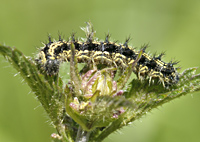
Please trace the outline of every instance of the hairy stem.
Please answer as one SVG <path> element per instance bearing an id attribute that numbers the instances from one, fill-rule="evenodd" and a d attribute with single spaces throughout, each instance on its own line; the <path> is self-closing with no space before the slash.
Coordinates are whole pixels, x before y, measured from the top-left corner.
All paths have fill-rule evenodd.
<path id="1" fill-rule="evenodd" d="M 88 142 L 89 140 L 90 132 L 83 130 L 81 126 L 79 126 L 78 133 L 77 132 L 76 142 Z"/>

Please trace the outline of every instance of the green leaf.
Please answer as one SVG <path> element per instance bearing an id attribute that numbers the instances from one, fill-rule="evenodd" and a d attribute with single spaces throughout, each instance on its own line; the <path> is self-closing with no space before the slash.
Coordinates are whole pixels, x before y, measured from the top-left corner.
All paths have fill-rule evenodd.
<path id="1" fill-rule="evenodd" d="M 134 68 L 137 64 L 137 63 L 140 59 L 142 57 L 143 49 L 141 50 L 140 51 L 137 57 L 133 63 L 128 66 L 125 70 L 123 74 L 119 75 L 121 76 L 117 81 L 118 90 L 116 91 L 118 91 L 124 88 L 125 84 L 126 84 L 130 77 L 132 72 L 133 72 Z"/>
<path id="2" fill-rule="evenodd" d="M 19 50 L 1 45 L 0 46 L 0 52 L 13 66 L 17 70 L 27 83 L 35 94 L 50 118 L 58 132 L 55 136 L 57 140 L 74 142 L 76 140 L 81 140 L 87 137 L 87 140 L 100 142 L 110 134 L 115 131 L 127 125 L 143 116 L 148 112 L 174 99 L 193 92 L 200 90 L 200 74 L 195 74 L 197 69 L 198 68 L 191 68 L 187 69 L 180 74 L 178 83 L 174 85 L 165 87 L 156 80 L 150 84 L 148 79 L 138 80 L 139 79 L 134 79 L 129 83 L 125 90 L 123 90 L 131 76 L 132 73 L 143 54 L 143 49 L 139 52 L 136 60 L 124 70 L 120 74 L 117 84 L 113 79 L 114 75 L 112 71 L 117 69 L 111 67 L 110 69 L 105 65 L 98 69 L 92 65 L 84 66 L 87 68 L 79 72 L 77 59 L 75 55 L 75 45 L 72 43 L 76 40 L 72 36 L 71 47 L 70 70 L 70 82 L 65 82 L 58 76 L 61 74 L 53 75 L 47 75 L 46 73 L 34 59 L 24 56 Z M 86 28 L 82 28 L 85 32 L 88 44 L 93 41 L 95 37 L 95 31 L 94 31 L 91 23 L 88 22 Z M 84 80 L 79 76 L 80 72 L 84 76 L 89 70 L 93 70 L 102 74 L 95 79 L 95 77 L 89 77 Z M 85 87 L 81 88 L 83 83 L 87 83 Z M 65 75 L 67 74 L 65 69 L 64 71 Z M 91 91 L 83 91 L 86 90 L 91 89 Z M 107 41 L 109 36 L 108 35 L 106 39 Z M 73 108 L 73 103 L 75 104 Z"/>
<path id="3" fill-rule="evenodd" d="M 78 66 L 77 58 L 75 56 L 75 47 L 73 43 L 71 43 L 71 51 L 70 66 L 70 72 L 71 82 L 76 95 L 79 96 L 81 96 L 81 91 L 80 93 L 81 89 L 81 79 L 79 75 Z"/>
<path id="4" fill-rule="evenodd" d="M 61 104 L 65 102 L 59 101 L 62 96 L 64 96 L 62 86 L 62 80 L 56 76 L 48 76 L 41 74 L 39 70 L 34 61 L 29 57 L 24 56 L 20 51 L 15 48 L 5 47 L 7 46 L 0 45 L 0 52 L 13 66 L 20 74 L 25 80 L 32 90 L 33 93 L 35 94 L 49 116 L 53 123 L 56 127 L 59 127 L 60 133 L 64 132 L 60 132 L 65 130 L 61 129 L 63 113 L 63 104 Z"/>
<path id="5" fill-rule="evenodd" d="M 127 125 L 137 119 L 138 119 L 154 108 L 156 108 L 167 102 L 168 102 L 174 99 L 193 92 L 198 91 L 200 90 L 200 74 L 195 75 L 197 68 L 190 68 L 186 70 L 181 74 L 180 75 L 180 80 L 177 85 L 172 86 L 168 88 L 169 89 L 163 87 L 162 84 L 157 84 L 149 85 L 149 84 L 148 80 L 143 80 L 142 82 L 138 80 L 134 80 L 130 83 L 128 91 L 125 94 L 125 95 L 127 99 L 132 101 L 134 108 L 132 109 L 128 109 L 120 118 L 113 122 L 108 127 L 104 129 L 99 136 L 95 138 L 96 141 L 100 141 L 102 140 L 110 134 L 120 128 Z"/>

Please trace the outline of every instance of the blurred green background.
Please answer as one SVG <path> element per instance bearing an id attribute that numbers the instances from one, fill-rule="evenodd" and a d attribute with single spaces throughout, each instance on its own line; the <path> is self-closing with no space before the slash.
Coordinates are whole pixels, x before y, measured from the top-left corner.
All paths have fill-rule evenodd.
<path id="1" fill-rule="evenodd" d="M 179 65 L 184 69 L 190 67 L 199 66 L 200 62 L 200 0 L 111 0 L 39 0 L 1 0 L 0 5 L 0 43 L 15 47 L 22 51 L 25 55 L 32 56 L 37 52 L 36 47 L 42 47 L 41 42 L 46 41 L 49 32 L 54 38 L 58 38 L 58 31 L 67 39 L 73 31 L 77 32 L 76 36 L 83 37 L 84 33 L 80 30 L 80 26 L 85 26 L 84 22 L 91 20 L 97 33 L 97 37 L 104 40 L 105 34 L 109 31 L 113 40 L 118 40 L 122 43 L 130 34 L 132 38 L 130 44 L 138 48 L 145 43 L 149 43 L 151 47 L 147 50 L 152 53 L 166 51 L 165 61 L 169 61 L 175 59 L 180 61 Z M 50 123 L 44 111 L 26 83 L 22 79 L 19 75 L 15 76 L 17 72 L 0 55 L 0 142 L 49 142 L 51 133 L 55 132 Z M 149 113 L 144 117 L 118 132 L 108 137 L 104 142 L 189 142 L 195 142 L 200 141 L 200 91 L 177 99 L 158 108 Z"/>

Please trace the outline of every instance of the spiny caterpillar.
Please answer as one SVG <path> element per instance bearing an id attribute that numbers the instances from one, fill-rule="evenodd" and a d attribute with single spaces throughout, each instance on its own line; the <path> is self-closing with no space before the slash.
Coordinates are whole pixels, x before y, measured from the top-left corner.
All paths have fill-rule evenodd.
<path id="1" fill-rule="evenodd" d="M 45 72 L 49 75 L 53 75 L 57 74 L 59 70 L 59 66 L 61 62 L 66 62 L 70 61 L 71 53 L 71 44 L 74 44 L 75 50 L 75 55 L 77 58 L 78 63 L 85 63 L 89 64 L 102 65 L 111 66 L 119 68 L 123 70 L 135 61 L 140 51 L 137 51 L 130 46 L 128 44 L 129 39 L 126 40 L 124 44 L 118 44 L 114 42 L 109 41 L 109 35 L 107 35 L 105 41 L 100 41 L 93 39 L 94 32 L 92 28 L 92 31 L 86 32 L 86 37 L 87 37 L 86 41 L 79 41 L 75 39 L 74 34 L 72 35 L 71 40 L 67 41 L 63 40 L 60 36 L 58 41 L 53 42 L 49 36 L 49 43 L 44 46 L 40 51 L 38 55 L 38 59 L 36 59 L 37 62 Z M 138 79 L 149 78 L 149 83 L 153 79 L 158 79 L 162 83 L 164 87 L 172 85 L 177 83 L 179 79 L 178 73 L 177 72 L 173 65 L 177 64 L 177 62 L 172 62 L 166 63 L 160 59 L 164 55 L 163 53 L 156 57 L 152 57 L 145 52 L 147 45 L 143 46 L 143 52 L 141 57 L 134 69 L 133 72 L 137 75 Z"/>

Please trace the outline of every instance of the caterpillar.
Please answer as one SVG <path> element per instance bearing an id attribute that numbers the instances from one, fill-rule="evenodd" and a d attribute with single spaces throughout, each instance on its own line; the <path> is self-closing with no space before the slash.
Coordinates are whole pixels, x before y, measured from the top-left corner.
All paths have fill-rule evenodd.
<path id="1" fill-rule="evenodd" d="M 97 65 L 101 64 L 104 65 L 117 67 L 121 69 L 124 69 L 134 62 L 139 54 L 140 53 L 130 46 L 128 44 L 129 39 L 126 40 L 124 44 L 117 44 L 119 43 L 109 41 L 109 35 L 107 35 L 105 41 L 97 41 L 92 39 L 88 36 L 86 41 L 79 41 L 75 39 L 73 35 L 70 41 L 66 41 L 60 38 L 60 35 L 58 41 L 51 42 L 53 41 L 49 37 L 49 43 L 45 44 L 45 46 L 41 48 L 36 60 L 43 70 L 49 75 L 56 75 L 59 71 L 59 66 L 61 62 L 66 62 L 70 61 L 71 51 L 71 43 L 73 43 L 75 47 L 75 54 L 77 58 L 78 63 L 96 64 Z M 160 59 L 165 53 L 161 53 L 158 57 L 154 56 L 152 57 L 145 52 L 147 45 L 143 45 L 143 52 L 141 57 L 133 71 L 139 79 L 149 78 L 149 83 L 153 79 L 158 79 L 162 83 L 164 87 L 166 86 L 170 86 L 177 83 L 179 79 L 179 76 L 174 66 L 178 62 L 172 62 L 166 63 Z"/>

